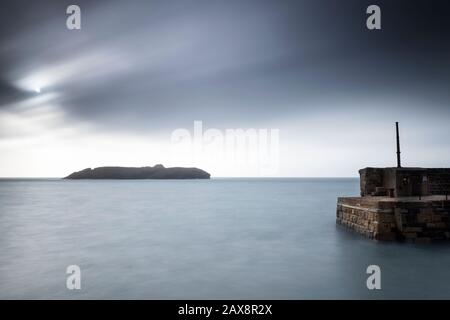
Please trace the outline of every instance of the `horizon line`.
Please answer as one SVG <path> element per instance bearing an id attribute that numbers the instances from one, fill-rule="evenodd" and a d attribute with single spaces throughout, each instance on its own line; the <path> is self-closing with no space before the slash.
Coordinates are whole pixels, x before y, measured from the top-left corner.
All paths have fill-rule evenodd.
<path id="1" fill-rule="evenodd" d="M 299 179 L 312 178 L 319 179 L 324 178 L 322 179 L 337 178 L 359 178 L 359 176 L 220 176 L 216 177 L 211 177 L 209 180 L 216 179 L 241 179 L 245 178 L 252 179 L 284 179 L 282 178 L 289 179 Z M 16 176 L 1 176 L 0 180 L 5 179 L 63 179 L 66 177 L 30 177 L 22 176 L 24 177 Z M 75 180 L 207 180 L 209 179 L 72 179 Z"/>

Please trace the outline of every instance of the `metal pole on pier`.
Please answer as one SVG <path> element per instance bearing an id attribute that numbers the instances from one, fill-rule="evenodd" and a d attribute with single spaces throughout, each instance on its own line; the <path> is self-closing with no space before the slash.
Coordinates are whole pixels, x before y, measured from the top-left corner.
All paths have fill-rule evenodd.
<path id="1" fill-rule="evenodd" d="M 401 155 L 400 149 L 400 145 L 399 128 L 399 124 L 400 123 L 396 122 L 396 134 L 397 152 L 397 167 L 400 168 L 401 166 L 401 160 L 400 153 Z"/>

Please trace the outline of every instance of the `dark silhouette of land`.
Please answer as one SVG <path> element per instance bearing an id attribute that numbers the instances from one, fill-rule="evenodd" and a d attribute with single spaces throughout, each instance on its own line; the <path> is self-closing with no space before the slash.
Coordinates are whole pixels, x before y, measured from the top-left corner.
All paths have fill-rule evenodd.
<path id="1" fill-rule="evenodd" d="M 144 167 L 99 167 L 94 169 L 88 168 L 81 171 L 75 172 L 64 178 L 65 179 L 210 179 L 210 174 L 203 170 L 196 168 L 188 168 L 178 167 L 166 168 L 160 164 L 159 165 Z"/>

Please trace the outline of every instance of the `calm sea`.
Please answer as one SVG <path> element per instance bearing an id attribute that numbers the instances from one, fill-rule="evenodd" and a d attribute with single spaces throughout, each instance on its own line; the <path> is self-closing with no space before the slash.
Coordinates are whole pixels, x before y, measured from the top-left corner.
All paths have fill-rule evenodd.
<path id="1" fill-rule="evenodd" d="M 70 181 L 43 179 L 39 180 L 0 180 L 0 298 L 55 299 L 119 299 L 292 299 L 335 298 L 352 299 L 403 298 L 450 298 L 450 244 L 420 245 L 374 242 L 344 230 L 335 224 L 336 197 L 358 194 L 358 179 L 218 179 L 194 181 L 134 181 Z M 368 290 L 366 286 L 366 267 L 373 264 L 381 267 L 381 290 Z M 66 285 L 66 267 L 77 264 L 81 269 L 81 290 L 67 290 Z"/>

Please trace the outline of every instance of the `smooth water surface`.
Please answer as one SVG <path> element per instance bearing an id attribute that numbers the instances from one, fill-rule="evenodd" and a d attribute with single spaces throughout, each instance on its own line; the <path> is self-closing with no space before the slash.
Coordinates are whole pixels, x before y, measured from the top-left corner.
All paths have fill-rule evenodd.
<path id="1" fill-rule="evenodd" d="M 344 299 L 387 298 L 450 298 L 450 244 L 422 245 L 373 242 L 335 225 L 336 197 L 358 195 L 358 179 L 344 179 L 223 179 L 179 181 L 131 180 L 73 181 L 45 179 L 37 180 L 0 180 L 0 298 L 57 299 L 97 298 L 104 299 L 285 299 L 340 298 Z M 372 264 L 380 265 L 382 273 L 382 289 L 369 291 L 366 286 L 366 267 Z M 82 269 L 81 290 L 66 290 L 66 267 L 77 264 Z"/>

